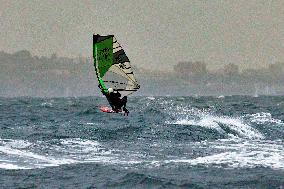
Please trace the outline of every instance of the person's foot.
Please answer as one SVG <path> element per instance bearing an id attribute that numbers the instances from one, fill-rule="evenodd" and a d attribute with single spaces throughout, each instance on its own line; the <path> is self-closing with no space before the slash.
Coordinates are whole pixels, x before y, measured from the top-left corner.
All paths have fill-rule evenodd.
<path id="1" fill-rule="evenodd" d="M 124 106 L 123 109 L 124 113 L 128 116 L 129 112 Z"/>

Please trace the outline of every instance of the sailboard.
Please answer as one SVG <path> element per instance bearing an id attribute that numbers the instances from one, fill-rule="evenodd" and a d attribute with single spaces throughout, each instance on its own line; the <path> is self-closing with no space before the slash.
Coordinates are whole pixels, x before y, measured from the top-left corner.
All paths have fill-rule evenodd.
<path id="1" fill-rule="evenodd" d="M 122 96 L 127 96 L 138 90 L 140 86 L 135 77 L 130 61 L 125 52 L 117 40 L 113 35 L 102 36 L 97 34 L 93 34 L 93 51 L 94 65 L 97 79 L 100 87 L 103 94 L 107 94 L 108 88 L 113 88 L 114 91 L 118 91 Z M 106 112 L 108 111 L 104 111 L 100 108 L 101 111 Z"/>
<path id="2" fill-rule="evenodd" d="M 102 112 L 109 113 L 122 113 L 122 111 L 120 110 L 116 112 L 117 111 L 112 110 L 112 108 L 105 106 L 100 106 L 99 108 Z"/>

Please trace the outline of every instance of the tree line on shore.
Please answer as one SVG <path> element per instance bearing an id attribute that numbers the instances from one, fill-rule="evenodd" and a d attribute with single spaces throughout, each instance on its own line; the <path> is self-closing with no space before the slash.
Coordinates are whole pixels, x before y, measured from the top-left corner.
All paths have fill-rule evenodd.
<path id="1" fill-rule="evenodd" d="M 77 96 L 86 96 L 95 94 L 98 92 L 96 87 L 95 76 L 92 57 L 87 58 L 83 57 L 74 58 L 58 57 L 55 53 L 48 57 L 44 56 L 32 56 L 30 52 L 26 50 L 22 50 L 12 54 L 0 51 L 0 85 L 2 89 L 0 92 L 0 96 L 66 96 L 70 95 Z M 267 91 L 267 86 L 282 89 L 284 78 L 284 64 L 280 62 L 274 64 L 270 64 L 267 68 L 257 69 L 247 69 L 241 71 L 238 65 L 234 64 L 227 64 L 222 66 L 224 67 L 214 71 L 208 69 L 206 63 L 202 62 L 192 62 L 179 62 L 174 66 L 172 71 L 166 73 L 162 72 L 148 71 L 142 68 L 136 67 L 134 68 L 141 83 L 146 86 L 149 80 L 158 83 L 167 81 L 168 86 L 158 85 L 156 86 L 169 88 L 174 87 L 178 87 L 174 81 L 178 80 L 183 82 L 183 88 L 185 82 L 188 89 L 195 87 L 195 91 L 204 91 L 215 90 L 214 94 L 220 91 L 232 90 L 232 86 L 235 86 L 237 92 L 244 88 L 262 88 Z M 156 89 L 147 88 L 144 92 L 152 91 Z"/>

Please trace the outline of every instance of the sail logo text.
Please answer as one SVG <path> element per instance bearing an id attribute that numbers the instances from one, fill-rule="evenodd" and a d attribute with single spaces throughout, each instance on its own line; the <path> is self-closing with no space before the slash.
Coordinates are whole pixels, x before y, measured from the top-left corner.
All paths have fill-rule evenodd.
<path id="1" fill-rule="evenodd" d="M 98 60 L 101 61 L 99 60 L 104 61 L 110 61 L 112 60 L 112 56 L 110 55 L 112 55 L 112 51 L 110 50 L 113 50 L 109 48 L 105 48 L 98 51 Z"/>

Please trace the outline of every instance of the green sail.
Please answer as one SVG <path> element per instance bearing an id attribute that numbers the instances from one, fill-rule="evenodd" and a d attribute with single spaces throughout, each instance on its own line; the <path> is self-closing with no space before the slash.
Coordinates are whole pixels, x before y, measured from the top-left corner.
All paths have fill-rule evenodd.
<path id="1" fill-rule="evenodd" d="M 109 37 L 109 38 L 94 44 L 94 57 L 97 63 L 98 68 L 99 72 L 99 77 L 102 78 L 108 70 L 113 64 L 113 41 L 112 37 Z"/>

